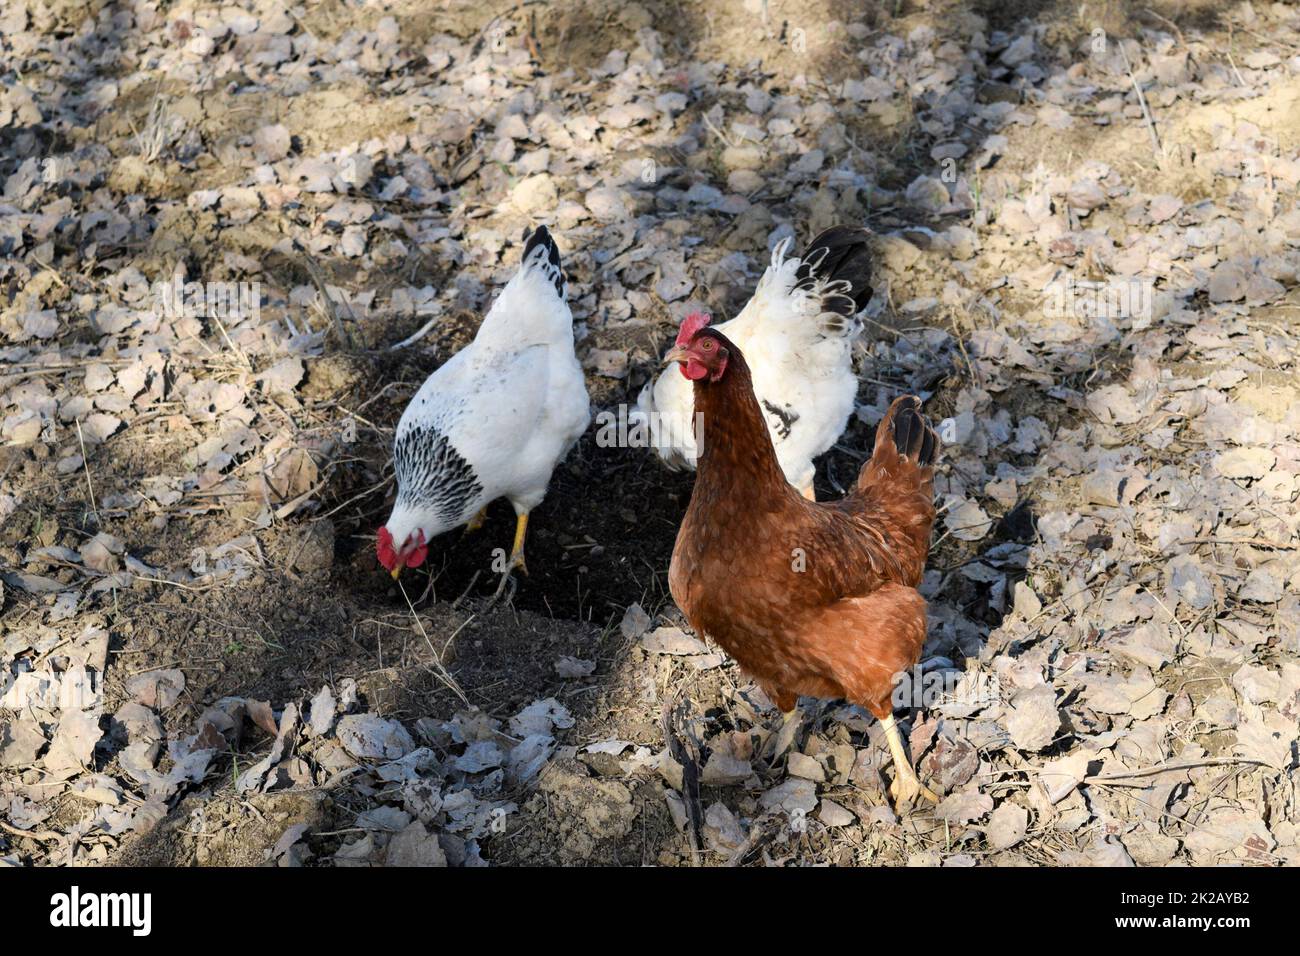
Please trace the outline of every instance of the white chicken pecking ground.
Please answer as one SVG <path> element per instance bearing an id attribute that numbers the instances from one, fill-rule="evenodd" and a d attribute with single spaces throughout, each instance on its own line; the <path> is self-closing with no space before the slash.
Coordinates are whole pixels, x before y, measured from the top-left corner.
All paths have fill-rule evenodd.
<path id="1" fill-rule="evenodd" d="M 852 368 L 852 344 L 863 328 L 855 318 L 871 296 L 869 230 L 838 225 L 818 234 L 802 257 L 786 256 L 791 239 L 778 243 L 751 299 L 735 318 L 714 326 L 741 348 L 751 368 L 755 392 L 764 411 L 781 468 L 791 484 L 813 499 L 814 458 L 828 450 L 843 432 L 855 404 L 858 382 Z M 673 368 L 664 371 L 641 391 L 629 422 L 651 431 L 660 457 L 673 469 L 695 468 L 699 438 L 692 429 L 693 384 Z"/>
<path id="2" fill-rule="evenodd" d="M 392 513 L 378 533 L 378 558 L 396 580 L 403 568 L 422 564 L 433 537 L 463 525 L 478 528 L 488 504 L 502 496 L 510 501 L 518 517 L 513 547 L 494 599 L 499 598 L 517 569 L 526 572 L 524 545 L 529 513 L 543 501 L 553 472 L 590 424 L 590 404 L 583 373 L 574 351 L 573 317 L 565 299 L 566 285 L 558 248 L 544 225 L 527 238 L 519 270 L 505 286 L 485 318 L 474 340 L 429 376 L 403 412 L 395 435 L 394 460 L 397 494 Z"/>

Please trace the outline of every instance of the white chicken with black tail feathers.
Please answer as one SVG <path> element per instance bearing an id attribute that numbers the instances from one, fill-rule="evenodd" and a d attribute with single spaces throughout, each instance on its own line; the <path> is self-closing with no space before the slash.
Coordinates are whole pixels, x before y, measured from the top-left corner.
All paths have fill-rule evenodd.
<path id="1" fill-rule="evenodd" d="M 841 435 L 854 408 L 858 382 L 852 368 L 852 346 L 862 327 L 855 317 L 870 299 L 871 233 L 863 228 L 836 226 L 819 233 L 801 257 L 787 257 L 791 239 L 778 243 L 751 299 L 735 318 L 712 327 L 723 333 L 743 351 L 751 370 L 754 389 L 765 416 L 780 465 L 789 482 L 809 498 L 813 498 L 814 458 L 828 450 Z M 643 389 L 630 419 L 650 431 L 660 456 L 672 469 L 694 468 L 699 449 L 691 425 L 694 402 L 692 382 L 671 368 Z"/>
<path id="2" fill-rule="evenodd" d="M 430 375 L 402 413 L 395 435 L 394 460 L 397 494 L 392 513 L 378 533 L 377 558 L 396 580 L 403 567 L 416 567 L 426 559 L 430 541 L 439 534 L 469 524 L 471 531 L 481 523 L 488 503 L 506 497 L 516 510 L 517 526 L 509 562 L 497 591 L 498 599 L 517 568 L 525 572 L 524 544 L 529 513 L 544 499 L 553 472 L 590 424 L 590 404 L 583 373 L 574 351 L 573 317 L 565 299 L 566 284 L 558 248 L 544 225 L 527 237 L 519 270 L 504 287 L 472 342 Z"/>

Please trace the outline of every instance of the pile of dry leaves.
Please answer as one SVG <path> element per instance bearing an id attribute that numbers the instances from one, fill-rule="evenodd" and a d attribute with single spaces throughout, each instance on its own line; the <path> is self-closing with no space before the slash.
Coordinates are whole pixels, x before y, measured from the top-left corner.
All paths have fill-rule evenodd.
<path id="1" fill-rule="evenodd" d="M 757 4 L 726 24 L 692 1 L 678 15 L 590 0 L 580 22 L 503 3 L 433 17 L 411 2 L 319 4 L 17 0 L 0 20 L 0 863 L 112 862 L 173 826 L 198 844 L 221 804 L 225 829 L 264 828 L 253 862 L 283 865 L 531 862 L 1039 864 L 1300 863 L 1296 781 L 1300 727 L 1300 10 L 1284 4 L 1237 4 L 1204 29 L 1152 15 L 1123 23 L 993 22 L 963 10 L 841 22 L 828 3 Z M 532 584 L 538 609 L 563 611 L 484 622 L 446 588 L 418 611 L 376 574 L 367 541 L 389 490 L 391 425 L 423 375 L 465 343 L 534 221 L 551 223 L 564 250 L 579 349 L 598 408 L 633 401 L 676 318 L 693 306 L 734 314 L 779 241 L 842 221 L 868 223 L 879 235 L 876 292 L 866 310 L 858 414 L 818 476 L 823 495 L 846 485 L 889 401 L 904 389 L 922 395 L 941 426 L 940 527 L 925 583 L 931 626 L 922 667 L 947 689 L 910 722 L 911 752 L 943 802 L 900 818 L 885 799 L 880 728 L 855 707 L 814 707 L 803 732 L 766 747 L 777 723 L 763 697 L 717 648 L 682 629 L 662 584 L 681 496 L 653 499 L 635 481 L 681 490 L 639 450 L 584 451 L 551 500 L 589 494 L 565 516 L 612 511 L 659 531 L 639 556 L 620 550 L 614 523 L 556 532 L 564 588 Z M 377 679 L 422 677 L 438 692 L 385 706 Z M 268 812 L 273 795 L 311 795 L 309 814 Z M 563 647 L 535 643 L 559 617 L 575 624 Z M 248 625 L 215 635 L 183 614 L 222 617 Z M 430 639 L 431 615 L 448 624 L 437 654 Z"/>

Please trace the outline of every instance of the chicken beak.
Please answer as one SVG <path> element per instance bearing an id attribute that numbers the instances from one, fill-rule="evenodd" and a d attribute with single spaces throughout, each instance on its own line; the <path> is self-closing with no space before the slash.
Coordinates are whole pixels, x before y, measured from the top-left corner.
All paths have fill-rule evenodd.
<path id="1" fill-rule="evenodd" d="M 674 362 L 685 363 L 690 359 L 690 353 L 684 346 L 674 346 L 664 355 L 664 366 Z"/>
<path id="2" fill-rule="evenodd" d="M 397 581 L 402 571 L 403 567 L 399 560 L 390 572 L 392 580 Z"/>

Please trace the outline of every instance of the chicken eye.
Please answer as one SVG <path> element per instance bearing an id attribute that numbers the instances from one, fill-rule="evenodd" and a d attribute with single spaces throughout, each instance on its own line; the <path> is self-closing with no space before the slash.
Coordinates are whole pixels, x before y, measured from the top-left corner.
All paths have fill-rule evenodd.
<path id="1" fill-rule="evenodd" d="M 713 346 L 713 342 L 709 339 L 705 339 L 701 344 L 701 349 L 704 351 L 708 351 L 712 350 Z"/>

